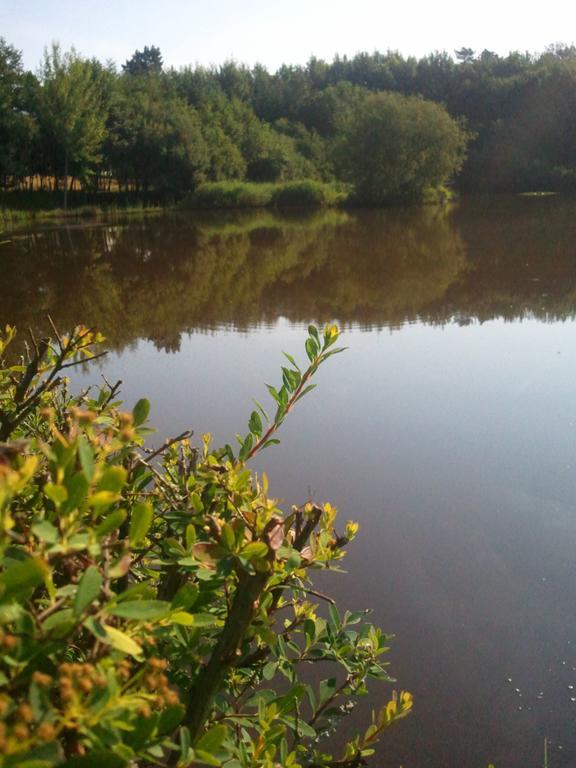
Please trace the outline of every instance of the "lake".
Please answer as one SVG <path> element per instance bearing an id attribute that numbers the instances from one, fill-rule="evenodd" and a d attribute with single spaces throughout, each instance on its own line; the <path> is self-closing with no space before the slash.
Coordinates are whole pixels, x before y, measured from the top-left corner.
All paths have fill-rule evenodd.
<path id="1" fill-rule="evenodd" d="M 342 608 L 373 608 L 373 621 L 395 635 L 388 658 L 398 687 L 414 693 L 416 711 L 384 739 L 374 766 L 416 768 L 540 768 L 547 738 L 550 768 L 576 765 L 576 317 L 576 201 L 549 198 L 493 198 L 464 201 L 452 208 L 279 214 L 256 212 L 163 217 L 89 225 L 50 226 L 10 233 L 0 249 L 0 323 L 45 330 L 48 312 L 62 329 L 79 322 L 98 327 L 107 337 L 111 355 L 73 381 L 76 387 L 104 376 L 123 380 L 124 399 L 130 404 L 145 394 L 152 400 L 157 442 L 188 427 L 213 433 L 220 444 L 244 429 L 254 397 L 266 402 L 265 383 L 278 383 L 283 349 L 300 358 L 309 322 L 338 321 L 347 351 L 326 364 L 318 376 L 318 387 L 291 415 L 281 433 L 282 443 L 260 455 L 256 467 L 269 473 L 272 491 L 289 505 L 311 498 L 336 504 L 342 518 L 358 520 L 361 532 L 349 551 L 346 574 L 322 575 L 317 584 L 335 596 Z M 390 690 L 373 684 L 373 697 L 352 717 L 351 725 Z"/>

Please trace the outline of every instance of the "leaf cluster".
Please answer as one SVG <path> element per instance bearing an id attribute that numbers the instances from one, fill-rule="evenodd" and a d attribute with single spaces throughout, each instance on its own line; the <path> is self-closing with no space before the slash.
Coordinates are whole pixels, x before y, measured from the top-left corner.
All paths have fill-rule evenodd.
<path id="1" fill-rule="evenodd" d="M 9 352 L 16 332 L 8 327 L 0 342 L 0 603 L 0 764 L 9 768 L 146 765 L 223 765 L 229 768 L 361 765 L 384 730 L 411 711 L 410 694 L 393 695 L 362 735 L 353 736 L 339 756 L 327 753 L 324 738 L 330 735 L 364 692 L 369 679 L 390 681 L 383 658 L 389 638 L 366 620 L 365 612 L 340 614 L 330 598 L 312 589 L 311 569 L 337 569 L 358 526 L 351 522 L 337 532 L 335 507 L 308 503 L 284 513 L 267 493 L 267 477 L 258 478 L 245 463 L 277 439 L 273 436 L 293 406 L 311 389 L 310 378 L 337 351 L 338 328 L 329 325 L 322 334 L 311 325 L 306 343 L 308 366 L 302 370 L 290 354 L 280 388 L 268 387 L 277 409 L 272 419 L 258 404 L 236 456 L 230 446 L 214 450 L 207 434 L 196 447 L 187 431 L 155 450 L 146 447 L 150 403 L 142 399 L 127 413 L 117 398 L 119 383 L 70 395 L 63 370 L 98 355 L 100 336 L 81 326 L 69 334 L 31 341 L 23 358 L 15 361 Z M 319 664 L 331 672 L 326 679 L 314 684 L 310 670 Z M 330 606 L 324 616 L 310 598 L 317 597 Z"/>

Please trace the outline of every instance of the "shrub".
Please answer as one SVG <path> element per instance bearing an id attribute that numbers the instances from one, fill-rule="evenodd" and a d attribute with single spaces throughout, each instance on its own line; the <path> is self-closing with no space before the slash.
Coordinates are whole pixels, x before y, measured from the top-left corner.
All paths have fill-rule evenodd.
<path id="1" fill-rule="evenodd" d="M 332 183 L 326 183 L 307 180 L 271 184 L 244 182 L 221 182 L 205 183 L 183 200 L 181 208 L 196 208 L 217 209 L 263 207 L 309 207 L 332 206 L 342 203 L 348 197 L 344 186 Z"/>
<path id="2" fill-rule="evenodd" d="M 230 445 L 215 450 L 208 435 L 194 448 L 186 432 L 155 450 L 144 448 L 150 404 L 141 399 L 129 413 L 119 410 L 116 385 L 71 396 L 63 374 L 67 368 L 94 358 L 100 337 L 81 327 L 68 336 L 33 340 L 26 360 L 8 362 L 16 333 L 10 327 L 0 339 L 0 565 L 0 752 L 3 766 L 80 768 L 84 766 L 205 765 L 237 767 L 358 766 L 369 755 L 382 731 L 411 710 L 410 694 L 395 695 L 376 715 L 365 734 L 352 737 L 337 760 L 324 752 L 317 740 L 333 730 L 372 678 L 389 680 L 382 659 L 388 638 L 366 621 L 364 612 L 339 614 L 329 598 L 328 617 L 322 618 L 311 601 L 310 570 L 337 566 L 357 528 L 352 522 L 336 533 L 336 510 L 330 505 L 305 504 L 284 515 L 267 492 L 267 481 L 246 468 L 249 459 L 276 440 L 275 433 L 292 407 L 313 387 L 309 379 L 336 350 L 337 328 L 328 326 L 322 335 L 312 326 L 305 344 L 309 365 L 303 372 L 289 355 L 281 388 L 268 387 L 277 411 L 271 421 L 258 405 L 235 452 Z M 329 678 L 315 685 L 305 682 L 305 668 L 320 660 L 333 668 Z"/>
<path id="3" fill-rule="evenodd" d="M 222 181 L 202 184 L 197 190 L 186 197 L 182 203 L 182 208 L 221 209 L 263 207 L 271 205 L 274 185 L 258 183 Z"/>
<path id="4" fill-rule="evenodd" d="M 277 207 L 318 207 L 335 205 L 344 200 L 346 196 L 337 185 L 324 183 L 311 180 L 298 181 L 288 182 L 278 187 L 274 192 L 273 201 Z"/>
<path id="5" fill-rule="evenodd" d="M 379 93 L 366 96 L 356 111 L 348 115 L 336 139 L 334 153 L 339 177 L 354 185 L 357 202 L 379 205 L 389 203 L 421 202 L 427 188 L 446 184 L 462 167 L 469 136 L 460 123 L 451 117 L 442 105 L 416 97 L 390 93 Z"/>

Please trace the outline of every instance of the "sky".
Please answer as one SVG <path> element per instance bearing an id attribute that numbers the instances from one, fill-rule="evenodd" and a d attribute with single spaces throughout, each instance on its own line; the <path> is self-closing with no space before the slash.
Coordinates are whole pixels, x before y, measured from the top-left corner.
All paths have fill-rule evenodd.
<path id="1" fill-rule="evenodd" d="M 307 0 L 123 0 L 0 0 L 0 36 L 22 51 L 25 67 L 36 70 L 45 45 L 57 40 L 65 50 L 73 45 L 81 54 L 122 64 L 136 50 L 148 45 L 159 45 L 166 65 L 176 67 L 198 63 L 205 65 L 218 64 L 230 59 L 251 65 L 260 63 L 273 70 L 282 64 L 303 64 L 312 56 L 330 60 L 336 53 L 352 55 L 360 51 L 397 50 L 406 55 L 420 56 L 438 50 L 453 51 L 464 46 L 480 51 L 487 49 L 503 54 L 513 50 L 539 52 L 555 42 L 572 43 L 576 41 L 576 2 L 551 0 L 545 3 L 530 3 L 526 0 L 485 0 L 481 4 L 458 0 Z"/>

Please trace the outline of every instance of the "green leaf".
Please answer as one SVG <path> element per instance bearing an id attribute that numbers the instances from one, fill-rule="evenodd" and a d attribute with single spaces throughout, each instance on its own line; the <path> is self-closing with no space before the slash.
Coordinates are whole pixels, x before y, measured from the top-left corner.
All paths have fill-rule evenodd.
<path id="1" fill-rule="evenodd" d="M 84 435 L 80 435 L 78 439 L 78 453 L 82 469 L 88 481 L 92 480 L 94 472 L 94 456 L 92 448 Z"/>
<path id="2" fill-rule="evenodd" d="M 195 764 L 202 764 L 212 766 L 218 768 L 223 764 L 220 760 L 209 753 L 202 750 L 193 750 Z"/>
<path id="3" fill-rule="evenodd" d="M 191 740 L 189 728 L 183 725 L 180 729 L 179 737 L 180 735 L 180 745 L 181 755 L 182 759 L 186 760 L 191 747 Z"/>
<path id="4" fill-rule="evenodd" d="M 78 585 L 78 589 L 75 598 L 73 607 L 74 615 L 78 618 L 90 604 L 99 596 L 102 586 L 103 580 L 101 574 L 96 566 L 90 566 L 83 574 Z"/>
<path id="5" fill-rule="evenodd" d="M 253 401 L 259 411 L 262 415 L 266 422 L 269 423 L 270 419 L 268 414 L 259 401 L 253 399 Z"/>
<path id="6" fill-rule="evenodd" d="M 308 331 L 309 335 L 315 339 L 318 344 L 319 346 L 320 344 L 320 339 L 319 332 L 316 326 L 312 325 L 308 325 Z"/>
<path id="7" fill-rule="evenodd" d="M 176 611 L 170 615 L 170 621 L 175 624 L 197 628 L 205 628 L 217 626 L 222 623 L 215 615 L 208 613 L 199 613 L 193 614 L 183 611 Z"/>
<path id="8" fill-rule="evenodd" d="M 62 756 L 58 743 L 56 741 L 29 749 L 24 752 L 17 753 L 3 757 L 3 768 L 48 768 L 60 763 Z"/>
<path id="9" fill-rule="evenodd" d="M 334 605 L 330 604 L 328 607 L 328 611 L 330 618 L 331 622 L 336 630 L 340 629 L 342 624 L 338 610 Z"/>
<path id="10" fill-rule="evenodd" d="M 318 356 L 319 347 L 316 343 L 313 338 L 308 338 L 305 343 L 305 347 L 306 351 L 308 357 L 311 362 Z"/>
<path id="11" fill-rule="evenodd" d="M 221 543 L 224 548 L 232 552 L 235 548 L 236 540 L 234 530 L 229 523 L 225 523 L 222 527 L 221 534 Z"/>
<path id="12" fill-rule="evenodd" d="M 116 510 L 109 514 L 96 528 L 96 536 L 100 539 L 112 532 L 120 527 L 126 518 L 127 514 L 125 510 Z"/>
<path id="13" fill-rule="evenodd" d="M 277 661 L 271 661 L 267 662 L 263 669 L 262 673 L 265 680 L 271 680 L 275 676 L 278 665 Z"/>
<path id="14" fill-rule="evenodd" d="M 64 626 L 63 631 L 58 633 L 59 636 L 66 633 L 67 629 L 75 624 L 73 609 L 64 609 L 49 616 L 43 621 L 42 626 L 45 631 L 51 632 L 55 629 Z"/>
<path id="15" fill-rule="evenodd" d="M 293 356 L 285 352 L 283 352 L 283 354 L 294 367 L 297 371 L 301 371 L 295 360 Z"/>
<path id="16" fill-rule="evenodd" d="M 134 426 L 139 426 L 145 422 L 148 418 L 150 411 L 150 402 L 145 398 L 141 398 L 135 405 L 132 412 Z"/>
<path id="17" fill-rule="evenodd" d="M 266 385 L 268 390 L 270 394 L 277 403 L 279 404 L 281 403 L 281 399 L 279 394 L 275 388 L 271 385 Z"/>
<path id="18" fill-rule="evenodd" d="M 316 739 L 318 735 L 315 729 L 311 726 L 304 720 L 300 719 L 298 722 L 298 730 L 302 736 L 307 738 Z"/>
<path id="19" fill-rule="evenodd" d="M 68 498 L 63 509 L 66 511 L 70 511 L 79 507 L 85 502 L 89 487 L 89 483 L 85 473 L 81 472 L 78 472 L 66 482 L 66 486 L 68 493 Z"/>
<path id="20" fill-rule="evenodd" d="M 253 436 L 250 432 L 244 440 L 244 441 L 239 452 L 239 457 L 240 461 L 243 461 L 251 451 L 253 444 Z"/>
<path id="21" fill-rule="evenodd" d="M 68 498 L 68 491 L 64 486 L 48 482 L 44 487 L 44 494 L 54 503 L 56 507 L 60 507 Z"/>
<path id="22" fill-rule="evenodd" d="M 311 384 L 307 386 L 306 386 L 298 396 L 296 399 L 296 403 L 298 401 L 311 391 L 318 385 L 314 384 Z"/>
<path id="23" fill-rule="evenodd" d="M 231 446 L 227 443 L 224 448 L 223 451 L 223 456 L 226 456 L 233 464 L 235 461 L 235 455 Z"/>
<path id="24" fill-rule="evenodd" d="M 153 518 L 153 510 L 151 504 L 147 502 L 143 502 L 136 505 L 133 509 L 130 525 L 129 538 L 131 544 L 136 544 L 145 538 L 151 526 Z"/>
<path id="25" fill-rule="evenodd" d="M 48 565 L 40 558 L 28 558 L 9 567 L 0 575 L 0 600 L 3 602 L 11 600 L 25 600 L 30 596 L 35 588 L 43 582 L 48 570 Z"/>
<path id="26" fill-rule="evenodd" d="M 106 610 L 108 614 L 122 618 L 146 621 L 158 620 L 167 616 L 171 609 L 170 603 L 159 600 L 132 600 L 118 604 Z"/>
<path id="27" fill-rule="evenodd" d="M 136 641 L 123 632 L 113 627 L 104 625 L 103 629 L 108 643 L 115 649 L 139 659 L 142 655 L 142 648 Z"/>
<path id="28" fill-rule="evenodd" d="M 336 691 L 336 678 L 332 678 L 325 680 L 321 681 L 319 685 L 319 702 L 321 706 L 329 699 L 333 696 Z"/>
<path id="29" fill-rule="evenodd" d="M 32 526 L 32 531 L 35 536 L 41 540 L 45 541 L 47 543 L 52 544 L 57 541 L 59 534 L 58 529 L 53 524 L 46 520 L 41 521 Z"/>
<path id="30" fill-rule="evenodd" d="M 123 467 L 116 466 L 112 466 L 106 468 L 103 472 L 100 480 L 97 486 L 97 491 L 109 491 L 115 494 L 119 493 L 125 485 L 127 473 Z"/>
<path id="31" fill-rule="evenodd" d="M 186 550 L 190 551 L 196 541 L 196 530 L 193 524 L 188 524 L 185 531 L 185 536 Z"/>
<path id="32" fill-rule="evenodd" d="M 108 490 L 102 490 L 94 493 L 88 497 L 88 502 L 98 515 L 102 514 L 119 499 L 119 494 L 116 492 Z"/>
<path id="33" fill-rule="evenodd" d="M 249 426 L 250 432 L 259 438 L 262 434 L 263 428 L 262 422 L 259 414 L 257 411 L 253 411 L 250 417 Z"/>
<path id="34" fill-rule="evenodd" d="M 252 542 L 247 545 L 241 551 L 241 556 L 247 559 L 261 559 L 267 556 L 269 552 L 269 548 L 267 544 L 263 542 Z"/>
<path id="35" fill-rule="evenodd" d="M 307 646 L 311 645 L 314 641 L 316 636 L 316 624 L 314 620 L 310 618 L 306 618 L 304 622 L 304 630 L 306 637 L 307 642 Z"/>
<path id="36" fill-rule="evenodd" d="M 218 751 L 227 735 L 227 728 L 223 725 L 216 725 L 209 729 L 197 742 L 194 746 L 196 752 L 199 750 L 210 753 Z"/>
<path id="37" fill-rule="evenodd" d="M 177 592 L 171 604 L 172 609 L 177 609 L 188 610 L 193 606 L 197 599 L 199 594 L 199 587 L 195 584 L 184 584 Z"/>
<path id="38" fill-rule="evenodd" d="M 158 724 L 158 735 L 171 734 L 183 719 L 185 712 L 185 707 L 179 704 L 162 710 Z"/>
<path id="39" fill-rule="evenodd" d="M 138 750 L 156 740 L 153 737 L 159 721 L 159 714 L 155 713 L 147 717 L 138 717 L 134 725 L 134 730 L 125 736 L 128 745 L 133 749 Z"/>
<path id="40" fill-rule="evenodd" d="M 153 599 L 156 594 L 156 589 L 149 583 L 139 583 L 129 587 L 118 595 L 116 597 L 116 603 L 138 599 Z"/>

